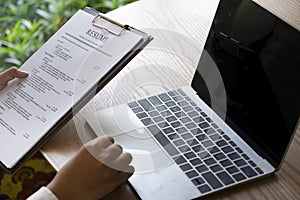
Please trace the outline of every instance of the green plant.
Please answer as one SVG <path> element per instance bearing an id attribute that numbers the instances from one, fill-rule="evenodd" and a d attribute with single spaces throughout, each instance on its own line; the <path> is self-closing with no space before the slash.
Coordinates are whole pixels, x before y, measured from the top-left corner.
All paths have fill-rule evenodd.
<path id="1" fill-rule="evenodd" d="M 136 0 L 12 0 L 8 1 L 0 1 L 0 55 L 1 59 L 0 64 L 0 71 L 2 71 L 9 67 L 14 66 L 18 67 L 31 55 L 53 34 L 79 9 L 89 6 L 94 8 L 104 13 L 112 10 L 129 3 L 130 3 Z"/>

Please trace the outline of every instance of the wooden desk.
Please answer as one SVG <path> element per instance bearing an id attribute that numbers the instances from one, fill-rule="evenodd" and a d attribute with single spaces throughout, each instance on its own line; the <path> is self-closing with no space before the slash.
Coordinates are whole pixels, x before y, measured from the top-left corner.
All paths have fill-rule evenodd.
<path id="1" fill-rule="evenodd" d="M 62 167 L 79 148 L 83 143 L 95 137 L 93 132 L 86 123 L 84 116 L 91 112 L 119 104 L 157 92 L 189 84 L 204 45 L 204 42 L 214 15 L 217 6 L 218 0 L 141 0 L 113 11 L 107 15 L 122 23 L 127 23 L 133 26 L 153 35 L 155 39 L 133 60 L 127 65 L 123 71 L 119 74 L 89 103 L 50 141 L 43 147 L 41 151 L 53 166 L 58 170 Z M 297 159 L 300 152 L 300 128 L 298 130 L 289 151 L 280 171 L 272 176 L 228 190 L 223 191 L 211 196 L 206 197 L 206 199 L 299 199 L 300 195 L 300 159 Z M 276 15 L 283 17 L 300 30 L 299 15 L 299 1 L 293 0 L 292 6 L 296 13 L 284 12 L 280 4 L 270 4 L 270 0 L 255 0 L 262 2 L 262 5 L 270 5 L 271 11 L 276 13 L 276 9 L 280 11 Z M 109 199 L 130 199 L 136 199 L 134 192 L 130 189 L 129 185 L 123 185 L 106 198 Z M 176 80 L 173 78 L 176 74 Z"/>

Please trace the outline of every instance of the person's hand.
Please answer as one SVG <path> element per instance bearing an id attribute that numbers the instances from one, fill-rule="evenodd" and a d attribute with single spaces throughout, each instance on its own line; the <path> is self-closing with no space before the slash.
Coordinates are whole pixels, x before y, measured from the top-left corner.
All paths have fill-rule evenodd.
<path id="1" fill-rule="evenodd" d="M 85 144 L 74 157 L 69 161 L 66 164 L 57 174 L 47 187 L 61 200 L 68 199 L 77 200 L 94 200 L 102 198 L 128 179 L 132 175 L 134 168 L 129 165 L 132 159 L 131 155 L 128 153 L 124 153 L 120 145 L 114 144 L 113 138 L 109 137 L 99 137 Z"/>
<path id="2" fill-rule="evenodd" d="M 15 78 L 24 78 L 28 76 L 28 73 L 26 72 L 21 71 L 17 68 L 15 67 L 11 67 L 13 68 L 10 68 L 1 73 L 0 74 L 0 90 L 1 90 L 6 87 L 9 81 L 14 79 Z"/>

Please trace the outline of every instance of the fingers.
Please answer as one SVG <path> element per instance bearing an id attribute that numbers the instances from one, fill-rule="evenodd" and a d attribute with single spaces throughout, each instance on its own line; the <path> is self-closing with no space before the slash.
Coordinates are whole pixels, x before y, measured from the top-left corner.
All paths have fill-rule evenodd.
<path id="1" fill-rule="evenodd" d="M 129 164 L 131 163 L 132 159 L 132 158 L 131 154 L 130 154 L 126 152 L 119 155 L 119 156 L 112 161 L 111 166 L 112 167 L 116 169 L 117 170 L 121 171 L 128 170 Z"/>
<path id="2" fill-rule="evenodd" d="M 101 151 L 109 146 L 114 143 L 114 139 L 112 137 L 108 136 L 101 136 L 103 137 L 98 137 L 92 140 L 85 144 L 85 147 L 90 150 L 95 151 Z"/>
<path id="3" fill-rule="evenodd" d="M 102 136 L 104 137 L 99 137 L 92 140 L 86 144 L 85 143 L 85 147 L 98 161 L 107 166 L 118 171 L 123 171 L 125 170 L 131 172 L 132 168 L 128 166 L 131 163 L 132 159 L 132 155 L 126 152 L 123 152 L 123 148 L 118 144 L 114 144 L 114 141 L 112 137 L 108 136 Z"/>
<path id="4" fill-rule="evenodd" d="M 129 166 L 119 174 L 119 178 L 120 182 L 124 182 L 128 180 L 132 175 L 134 172 L 134 168 L 131 166 Z"/>
<path id="5" fill-rule="evenodd" d="M 123 153 L 123 150 L 121 146 L 117 144 L 113 144 L 115 145 L 111 145 L 107 147 L 106 151 L 108 151 L 108 152 L 110 156 L 109 156 L 111 160 L 114 160 L 115 159 Z"/>
<path id="6" fill-rule="evenodd" d="M 13 67 L 1 73 L 0 74 L 0 90 L 4 88 L 8 83 L 10 81 L 14 79 L 15 78 L 24 78 L 28 76 L 28 73 L 26 72 L 21 71 L 17 68 L 15 67 Z"/>

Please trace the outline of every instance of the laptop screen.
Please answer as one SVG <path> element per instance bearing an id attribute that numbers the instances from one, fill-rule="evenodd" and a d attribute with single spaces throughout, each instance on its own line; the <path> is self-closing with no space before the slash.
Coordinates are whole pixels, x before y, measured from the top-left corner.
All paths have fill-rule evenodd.
<path id="1" fill-rule="evenodd" d="M 274 166 L 278 167 L 282 159 L 296 127 L 299 116 L 300 104 L 300 32 L 290 26 L 261 7 L 249 0 L 221 0 L 205 45 L 204 51 L 202 55 L 191 86 L 196 90 L 199 96 L 209 105 L 215 104 L 219 109 L 215 110 L 219 114 L 226 111 L 226 115 L 225 120 L 229 126 L 243 138 L 247 140 L 254 149 L 259 149 Z M 225 89 L 226 103 L 225 110 L 215 98 L 211 98 L 212 94 L 220 91 L 209 91 L 209 87 L 206 83 L 205 78 L 201 73 L 201 69 L 206 62 L 202 61 L 208 56 L 212 60 L 222 78 L 223 85 Z"/>

